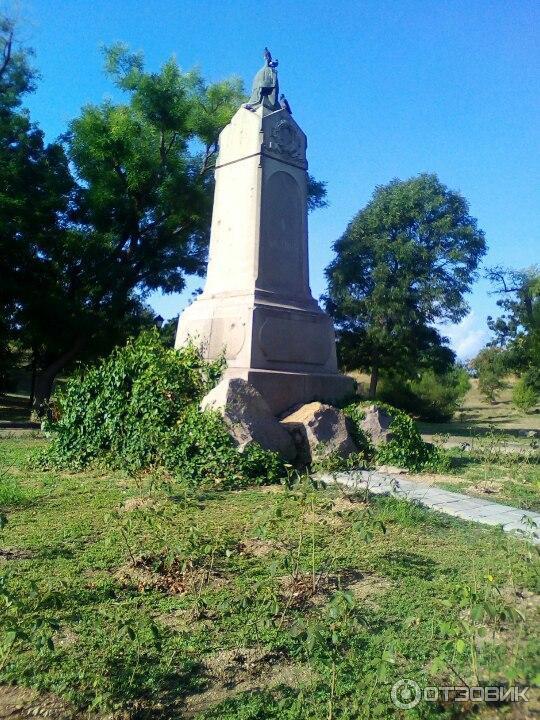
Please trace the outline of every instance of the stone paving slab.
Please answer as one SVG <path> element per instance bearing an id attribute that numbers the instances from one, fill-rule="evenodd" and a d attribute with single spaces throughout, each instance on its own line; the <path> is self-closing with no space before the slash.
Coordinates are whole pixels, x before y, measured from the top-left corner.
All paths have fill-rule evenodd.
<path id="1" fill-rule="evenodd" d="M 418 502 L 429 508 L 454 517 L 483 524 L 502 527 L 505 532 L 517 534 L 535 544 L 540 544 L 540 513 L 525 510 L 469 496 L 435 487 L 421 485 L 400 476 L 388 475 L 373 471 L 351 471 L 335 473 L 320 473 L 315 478 L 327 484 L 340 484 L 359 490 L 367 490 L 374 494 L 389 494 L 408 501 Z"/>

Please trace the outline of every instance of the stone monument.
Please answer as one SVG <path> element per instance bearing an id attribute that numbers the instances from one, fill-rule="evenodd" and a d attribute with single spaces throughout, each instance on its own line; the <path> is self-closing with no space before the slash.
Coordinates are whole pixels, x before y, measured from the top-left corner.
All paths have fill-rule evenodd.
<path id="1" fill-rule="evenodd" d="M 215 190 L 207 277 L 204 291 L 182 314 L 179 320 L 175 346 L 180 347 L 190 339 L 202 345 L 205 356 L 212 360 L 224 352 L 227 362 L 225 378 L 242 378 L 256 388 L 276 415 L 297 404 L 318 400 L 334 402 L 353 391 L 355 381 L 338 373 L 333 323 L 312 296 L 309 285 L 308 256 L 306 136 L 286 108 L 278 102 L 277 62 L 265 48 L 265 64 L 255 77 L 250 102 L 240 108 L 220 135 L 218 157 L 215 170 Z"/>

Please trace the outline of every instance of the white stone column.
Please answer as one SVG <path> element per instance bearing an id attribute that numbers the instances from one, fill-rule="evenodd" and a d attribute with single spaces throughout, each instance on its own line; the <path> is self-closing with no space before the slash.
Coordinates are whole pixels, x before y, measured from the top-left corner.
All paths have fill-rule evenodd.
<path id="1" fill-rule="evenodd" d="M 203 346 L 206 357 L 214 358 L 224 352 L 227 359 L 227 375 L 246 379 L 262 393 L 274 412 L 279 413 L 296 404 L 316 399 L 332 401 L 352 391 L 353 381 L 338 374 L 333 324 L 312 297 L 309 285 L 308 253 L 306 136 L 286 110 L 271 112 L 262 107 L 253 112 L 241 107 L 220 136 L 207 278 L 203 294 L 180 316 L 176 341 L 177 348 L 192 339 Z"/>

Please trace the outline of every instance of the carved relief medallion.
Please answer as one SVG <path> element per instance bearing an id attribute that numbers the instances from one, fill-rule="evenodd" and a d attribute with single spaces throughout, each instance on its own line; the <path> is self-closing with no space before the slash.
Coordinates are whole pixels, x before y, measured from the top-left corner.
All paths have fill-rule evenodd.
<path id="1" fill-rule="evenodd" d="M 303 159 L 303 145 L 301 135 L 296 126 L 283 117 L 274 126 L 271 131 L 268 145 L 268 149 L 295 159 Z"/>

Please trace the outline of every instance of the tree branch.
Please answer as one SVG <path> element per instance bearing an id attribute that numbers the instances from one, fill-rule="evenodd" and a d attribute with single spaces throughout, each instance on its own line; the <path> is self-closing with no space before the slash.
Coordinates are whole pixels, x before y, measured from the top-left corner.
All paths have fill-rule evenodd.
<path id="1" fill-rule="evenodd" d="M 206 172 L 214 167 L 214 166 L 210 164 L 210 161 L 217 151 L 218 147 L 218 143 L 216 139 L 213 142 L 206 145 L 205 154 L 203 162 L 200 170 L 197 176 L 198 179 L 202 177 Z"/>
<path id="2" fill-rule="evenodd" d="M 6 71 L 9 64 L 11 60 L 13 43 L 14 32 L 12 28 L 9 33 L 3 49 L 2 56 L 2 62 L 0 66 L 0 80 Z"/>

